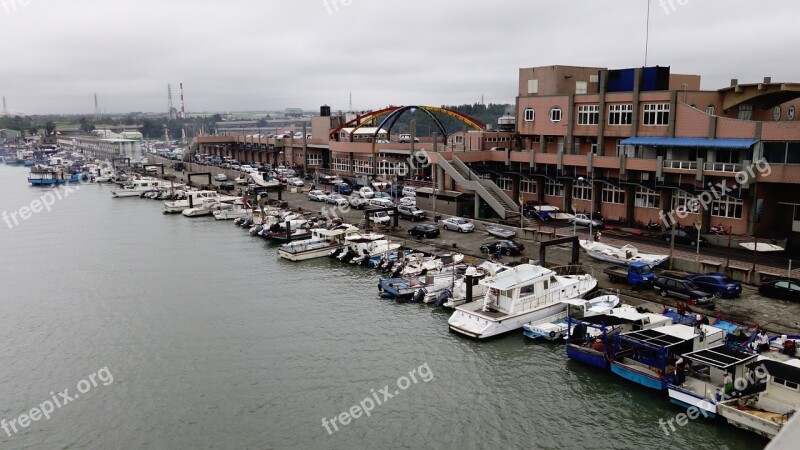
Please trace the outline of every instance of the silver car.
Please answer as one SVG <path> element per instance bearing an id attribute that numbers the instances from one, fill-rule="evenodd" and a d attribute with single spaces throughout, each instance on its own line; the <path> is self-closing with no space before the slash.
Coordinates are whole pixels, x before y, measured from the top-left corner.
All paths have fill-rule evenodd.
<path id="1" fill-rule="evenodd" d="M 464 233 L 467 232 L 474 232 L 474 225 L 470 222 L 463 218 L 455 217 L 451 217 L 443 221 L 443 229 L 448 230 L 456 231 Z"/>
<path id="2" fill-rule="evenodd" d="M 602 221 L 596 219 L 592 219 L 586 214 L 576 214 L 572 220 L 572 223 L 582 226 L 590 227 L 590 223 L 593 228 L 603 229 L 604 225 Z"/>

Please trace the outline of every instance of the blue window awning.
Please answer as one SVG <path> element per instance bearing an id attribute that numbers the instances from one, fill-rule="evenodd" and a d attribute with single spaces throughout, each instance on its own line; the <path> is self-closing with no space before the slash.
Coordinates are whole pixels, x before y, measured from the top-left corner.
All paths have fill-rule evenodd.
<path id="1" fill-rule="evenodd" d="M 714 148 L 737 149 L 748 149 L 759 141 L 758 140 L 748 139 L 720 139 L 698 138 L 677 138 L 655 137 L 631 137 L 621 141 L 621 145 L 642 145 L 658 147 L 676 147 L 699 148 Z"/>

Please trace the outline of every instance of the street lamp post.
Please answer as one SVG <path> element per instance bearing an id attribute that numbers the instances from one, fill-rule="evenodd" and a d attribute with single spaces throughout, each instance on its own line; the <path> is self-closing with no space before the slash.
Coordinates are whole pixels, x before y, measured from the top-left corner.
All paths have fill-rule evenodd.
<path id="1" fill-rule="evenodd" d="M 579 177 L 578 180 L 579 181 L 588 183 L 590 187 L 590 206 L 589 229 L 589 239 L 591 239 L 593 235 L 592 229 L 593 221 L 594 196 L 593 187 L 593 179 L 587 179 L 583 177 Z"/>

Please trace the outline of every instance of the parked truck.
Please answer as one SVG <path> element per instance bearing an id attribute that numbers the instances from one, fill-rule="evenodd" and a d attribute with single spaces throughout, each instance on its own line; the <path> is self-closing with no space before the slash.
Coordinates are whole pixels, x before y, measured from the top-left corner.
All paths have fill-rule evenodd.
<path id="1" fill-rule="evenodd" d="M 604 273 L 608 275 L 610 282 L 624 282 L 636 289 L 648 288 L 652 286 L 655 275 L 650 266 L 642 262 L 634 262 L 626 266 L 612 266 L 604 269 Z"/>

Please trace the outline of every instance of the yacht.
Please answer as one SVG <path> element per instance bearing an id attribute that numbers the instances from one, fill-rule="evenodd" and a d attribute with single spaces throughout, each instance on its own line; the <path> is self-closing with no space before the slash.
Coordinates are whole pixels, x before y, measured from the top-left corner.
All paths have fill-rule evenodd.
<path id="1" fill-rule="evenodd" d="M 521 264 L 479 282 L 486 290 L 483 300 L 465 304 L 457 307 L 448 321 L 449 328 L 453 331 L 478 339 L 483 339 L 520 329 L 524 324 L 551 316 L 566 309 L 566 304 L 562 301 L 582 297 L 597 286 L 597 280 L 589 274 L 559 276 L 551 269 L 530 264 Z"/>
<path id="2" fill-rule="evenodd" d="M 319 228 L 312 230 L 312 237 L 308 239 L 287 243 L 280 246 L 278 252 L 280 257 L 293 261 L 299 261 L 317 258 L 328 255 L 334 250 L 344 245 L 345 240 L 348 236 L 352 236 L 358 234 L 358 228 L 349 224 L 341 224 L 331 229 Z"/>
<path id="3" fill-rule="evenodd" d="M 221 201 L 221 198 L 216 191 L 206 190 L 202 190 L 198 191 L 192 191 L 186 192 L 187 199 L 164 202 L 164 213 L 180 213 L 189 208 L 193 208 L 196 206 L 200 206 L 204 201 L 209 200 Z"/>
<path id="4" fill-rule="evenodd" d="M 127 184 L 111 192 L 113 197 L 117 198 L 140 197 L 143 193 L 170 187 L 162 181 L 154 178 L 144 177 L 146 178 L 141 178 L 132 180 Z"/>

